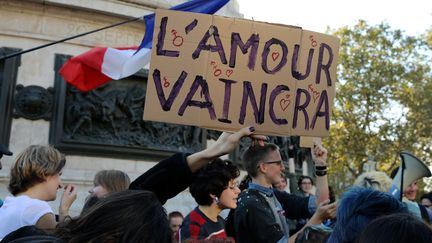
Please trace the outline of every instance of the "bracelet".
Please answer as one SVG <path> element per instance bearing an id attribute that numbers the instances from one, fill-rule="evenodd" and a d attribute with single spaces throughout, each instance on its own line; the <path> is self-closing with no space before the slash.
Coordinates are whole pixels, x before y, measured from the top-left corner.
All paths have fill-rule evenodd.
<path id="1" fill-rule="evenodd" d="M 325 176 L 327 174 L 327 170 L 317 170 L 316 172 L 315 170 L 315 175 L 318 176 Z"/>
<path id="2" fill-rule="evenodd" d="M 327 168 L 327 166 L 323 165 L 325 166 L 315 166 L 316 170 L 319 171 L 326 170 Z"/>

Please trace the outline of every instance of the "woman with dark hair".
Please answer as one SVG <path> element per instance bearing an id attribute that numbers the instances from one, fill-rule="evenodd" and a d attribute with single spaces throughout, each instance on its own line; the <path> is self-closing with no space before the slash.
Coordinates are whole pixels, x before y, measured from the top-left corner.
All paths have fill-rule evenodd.
<path id="1" fill-rule="evenodd" d="M 153 193 L 148 191 L 125 190 L 113 193 L 106 197 L 101 199 L 80 217 L 72 220 L 60 226 L 53 235 L 67 242 L 156 242 L 171 242 L 172 238 L 172 234 L 168 222 L 165 211 L 161 204 Z"/>
<path id="2" fill-rule="evenodd" d="M 404 213 L 397 213 L 381 217 L 380 217 L 369 223 L 360 235 L 357 241 L 359 243 L 409 243 L 413 242 L 418 243 L 428 243 L 432 242 L 432 229 L 413 215 Z"/>
<path id="3" fill-rule="evenodd" d="M 199 206 L 197 207 L 187 215 L 177 235 L 177 240 L 180 242 L 189 239 L 223 238 L 227 238 L 224 220 L 219 214 L 224 209 L 234 209 L 237 205 L 237 198 L 240 191 L 237 185 L 236 179 L 239 175 L 239 169 L 228 160 L 215 159 L 202 169 L 190 187 L 190 192 Z"/>
<path id="4" fill-rule="evenodd" d="M 101 199 L 78 218 L 72 219 L 59 225 L 55 230 L 49 231 L 43 231 L 36 228 L 24 227 L 5 237 L 1 242 L 68 242 L 72 243 L 89 242 L 121 242 L 172 243 L 172 235 L 164 209 L 153 193 L 148 191 L 128 190 L 121 191 L 113 193 L 106 197 Z"/>
<path id="5" fill-rule="evenodd" d="M 312 188 L 314 185 L 313 179 L 311 177 L 302 175 L 303 176 L 300 176 L 297 183 L 300 195 L 306 197 L 313 195 L 311 194 Z"/>
<path id="6" fill-rule="evenodd" d="M 298 195 L 302 197 L 313 197 L 316 201 L 315 195 L 312 194 L 312 189 L 314 185 L 313 179 L 309 176 L 301 175 L 303 176 L 300 176 L 297 182 L 298 187 L 299 191 Z M 297 232 L 305 226 L 309 219 L 307 218 L 300 218 L 302 219 L 297 219 L 296 225 L 294 230 L 290 231 L 290 234 L 293 234 Z"/>

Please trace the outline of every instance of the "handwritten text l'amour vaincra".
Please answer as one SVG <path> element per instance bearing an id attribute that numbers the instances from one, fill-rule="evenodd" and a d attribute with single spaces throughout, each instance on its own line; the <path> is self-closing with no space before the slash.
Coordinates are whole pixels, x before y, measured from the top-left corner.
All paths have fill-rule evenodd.
<path id="1" fill-rule="evenodd" d="M 207 26 L 198 39 L 189 42 L 189 48 L 183 50 L 180 46 L 187 42 L 187 35 L 200 25 L 200 20 L 193 19 L 184 27 L 182 32 L 170 28 L 170 21 L 177 21 L 169 16 L 161 16 L 159 25 L 155 32 L 158 36 L 154 38 L 153 47 L 157 58 L 175 59 L 185 55 L 192 61 L 199 63 L 208 62 L 205 69 L 200 73 L 181 70 L 175 74 L 169 73 L 171 85 L 169 90 L 165 84 L 167 74 L 159 67 L 154 67 L 150 73 L 161 109 L 166 112 L 174 112 L 180 117 L 184 116 L 188 109 L 207 110 L 206 114 L 210 120 L 219 122 L 222 127 L 232 123 L 245 124 L 245 119 L 250 111 L 256 124 L 272 123 L 277 126 L 289 126 L 293 129 L 313 130 L 318 122 L 323 123 L 323 128 L 328 131 L 330 126 L 330 112 L 331 100 L 328 91 L 334 89 L 335 53 L 332 46 L 311 35 L 296 43 L 288 43 L 282 39 L 254 32 L 246 34 L 241 31 L 231 31 L 221 37 L 220 30 L 227 27 L 213 23 Z M 247 80 L 238 73 L 261 72 L 261 80 L 255 80 L 249 75 Z M 233 96 L 241 96 L 240 102 L 232 103 Z M 216 100 L 222 100 L 221 106 L 215 106 Z M 271 79 L 279 75 L 276 85 Z M 183 89 L 187 91 L 184 96 L 179 95 Z M 234 105 L 237 112 L 230 112 Z M 219 89 L 218 93 L 214 93 L 213 89 Z M 177 102 L 176 109 L 172 110 Z M 302 59 L 303 65 L 299 64 Z M 262 36 L 267 36 L 264 40 Z M 237 92 L 233 92 L 235 87 Z M 239 62 L 240 57 L 243 61 Z"/>

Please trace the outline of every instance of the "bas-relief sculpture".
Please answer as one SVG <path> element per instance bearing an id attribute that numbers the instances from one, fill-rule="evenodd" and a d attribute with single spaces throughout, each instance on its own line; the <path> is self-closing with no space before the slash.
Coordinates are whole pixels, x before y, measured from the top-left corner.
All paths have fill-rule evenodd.
<path id="1" fill-rule="evenodd" d="M 163 158 L 175 152 L 194 152 L 206 147 L 205 130 L 195 127 L 155 122 L 143 121 L 143 116 L 146 91 L 147 73 L 144 69 L 133 76 L 120 80 L 114 80 L 90 92 L 81 92 L 72 86 L 68 85 L 59 74 L 58 71 L 68 59 L 67 55 L 57 54 L 55 68 L 55 87 L 53 117 L 50 130 L 50 142 L 60 149 L 70 154 L 94 155 L 98 156 L 145 159 L 151 157 Z"/>
<path id="2" fill-rule="evenodd" d="M 142 120 L 144 110 L 143 110 L 145 99 L 145 83 L 140 80 L 129 79 L 115 82 L 111 82 L 98 89 L 86 93 L 82 93 L 75 88 L 68 85 L 66 91 L 64 112 L 63 137 L 69 141 L 77 141 L 90 143 L 106 144 L 139 148 L 144 147 L 151 149 L 178 152 L 192 152 L 200 150 L 204 143 L 202 136 L 202 130 L 196 127 L 175 125 L 166 123 L 152 122 Z"/>

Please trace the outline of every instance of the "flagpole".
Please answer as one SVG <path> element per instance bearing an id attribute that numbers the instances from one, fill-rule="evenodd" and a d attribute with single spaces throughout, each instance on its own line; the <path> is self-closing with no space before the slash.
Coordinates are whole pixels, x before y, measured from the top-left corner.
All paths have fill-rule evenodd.
<path id="1" fill-rule="evenodd" d="M 139 20 L 143 18 L 143 16 L 139 17 L 138 17 L 121 22 L 117 23 L 107 26 L 94 30 L 83 33 L 73 36 L 69 37 L 56 41 L 46 44 L 32 48 L 25 50 L 9 54 L 1 57 L 0 60 L 1 61 L 29 52 L 43 48 L 59 43 L 73 39 L 83 36 L 93 33 L 110 28 L 125 24 L 131 22 Z"/>

